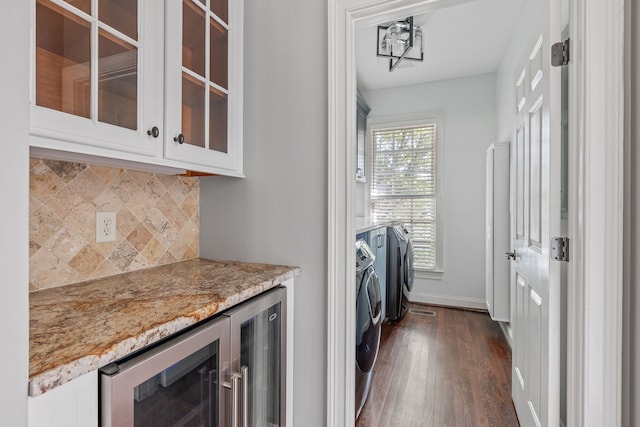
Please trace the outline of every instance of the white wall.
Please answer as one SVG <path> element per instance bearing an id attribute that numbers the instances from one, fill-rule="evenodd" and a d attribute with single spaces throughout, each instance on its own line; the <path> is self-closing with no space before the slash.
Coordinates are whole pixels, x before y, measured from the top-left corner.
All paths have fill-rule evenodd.
<path id="1" fill-rule="evenodd" d="M 0 211 L 0 267 L 2 273 L 0 283 L 0 322 L 2 326 L 2 350 L 0 354 L 0 364 L 3 368 L 0 386 L 0 426 L 25 426 L 27 422 L 28 342 L 28 197 L 29 190 L 28 173 L 28 130 L 29 22 L 29 3 L 22 0 L 4 0 L 0 6 L 0 38 L 3 42 L 2 51 L 4 66 L 0 68 L 0 122 L 2 126 L 2 154 L 0 158 L 0 195 L 2 203 Z"/>
<path id="2" fill-rule="evenodd" d="M 438 111 L 443 113 L 443 170 L 442 183 L 443 187 L 444 249 L 444 272 L 441 279 L 431 279 L 416 277 L 411 299 L 418 301 L 484 308 L 485 246 L 485 152 L 489 145 L 496 140 L 496 91 L 494 73 L 477 76 L 397 88 L 363 92 L 364 96 L 371 108 L 370 119 L 388 116 Z"/>
<path id="3" fill-rule="evenodd" d="M 201 179 L 201 219 L 200 254 L 206 257 L 296 265 L 302 267 L 303 273 L 295 282 L 294 426 L 325 426 L 326 366 L 327 235 L 327 5 L 325 0 L 271 0 L 245 0 L 244 151 L 245 179 L 214 177 Z"/>

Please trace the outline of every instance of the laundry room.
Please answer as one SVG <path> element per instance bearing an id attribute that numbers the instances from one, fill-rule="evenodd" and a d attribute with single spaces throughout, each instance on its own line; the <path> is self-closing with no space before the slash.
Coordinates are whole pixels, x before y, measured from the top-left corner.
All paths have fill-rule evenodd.
<path id="1" fill-rule="evenodd" d="M 506 140 L 506 162 L 498 179 L 506 183 L 506 222 L 501 225 L 508 236 L 509 126 L 505 105 L 513 103 L 504 82 L 511 86 L 513 78 L 508 71 L 515 52 L 511 45 L 517 22 L 525 1 L 482 0 L 426 10 L 408 17 L 392 11 L 380 18 L 365 20 L 356 27 L 354 56 L 357 78 L 357 135 L 355 142 L 356 177 L 354 205 L 356 237 L 356 426 L 364 426 L 376 420 L 386 420 L 385 415 L 394 405 L 389 396 L 405 396 L 406 391 L 392 381 L 401 364 L 411 377 L 425 375 L 433 362 L 425 354 L 437 352 L 440 357 L 451 357 L 465 365 L 464 354 L 438 352 L 440 345 L 459 348 L 455 335 L 440 343 L 447 331 L 456 330 L 468 343 L 485 333 L 508 356 L 501 361 L 498 375 L 506 388 L 510 387 L 510 351 L 505 332 L 487 315 L 486 284 L 486 161 L 488 147 Z M 377 275 L 380 304 L 378 359 L 373 349 L 376 304 L 371 275 Z M 404 421 L 423 418 L 429 405 L 413 399 L 418 411 L 406 404 L 406 411 L 419 413 L 416 418 L 404 417 Z M 505 416 L 494 425 L 507 425 L 516 417 L 511 407 L 492 410 Z M 483 363 L 499 363 L 480 349 L 469 349 Z M 497 391 L 492 396 L 497 401 L 510 402 L 509 392 Z M 469 323 L 471 330 L 460 330 L 456 322 Z M 508 313 L 509 289 L 504 296 Z M 428 343 L 423 345 L 418 335 L 424 336 Z M 395 341 L 394 335 L 405 335 L 400 341 Z M 421 384 L 430 382 L 425 376 Z"/>

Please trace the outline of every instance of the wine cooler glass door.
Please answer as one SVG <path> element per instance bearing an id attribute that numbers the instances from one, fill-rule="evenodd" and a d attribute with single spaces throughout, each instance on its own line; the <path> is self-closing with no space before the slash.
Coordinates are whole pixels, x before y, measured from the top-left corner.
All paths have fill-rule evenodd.
<path id="1" fill-rule="evenodd" d="M 219 342 L 217 341 L 204 347 L 134 387 L 134 426 L 154 426 L 197 426 L 218 427 L 219 410 L 217 406 L 218 398 L 218 374 L 220 367 L 219 360 L 220 353 Z"/>
<path id="2" fill-rule="evenodd" d="M 285 339 L 286 312 L 285 308 L 286 289 L 279 288 L 241 309 L 231 314 L 232 328 L 232 365 L 234 372 L 240 373 L 242 385 L 242 398 L 239 406 L 241 426 L 266 427 L 285 426 L 285 412 L 284 408 L 285 396 Z"/>
<path id="3" fill-rule="evenodd" d="M 138 356 L 121 363 L 114 363 L 101 369 L 102 427 L 227 427 L 227 391 L 223 386 L 229 367 L 229 319 L 222 318 L 204 325 L 142 353 Z"/>

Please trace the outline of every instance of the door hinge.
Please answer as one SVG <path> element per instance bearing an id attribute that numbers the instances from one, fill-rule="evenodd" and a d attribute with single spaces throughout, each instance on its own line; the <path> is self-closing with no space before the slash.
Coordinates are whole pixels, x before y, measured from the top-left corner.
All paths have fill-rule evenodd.
<path id="1" fill-rule="evenodd" d="M 561 42 L 557 42 L 551 46 L 551 64 L 554 66 L 564 66 L 569 64 L 570 56 L 570 39 L 568 38 Z"/>
<path id="2" fill-rule="evenodd" d="M 562 261 L 569 262 L 569 238 L 565 237 L 555 237 L 551 239 L 551 259 L 558 261 Z"/>

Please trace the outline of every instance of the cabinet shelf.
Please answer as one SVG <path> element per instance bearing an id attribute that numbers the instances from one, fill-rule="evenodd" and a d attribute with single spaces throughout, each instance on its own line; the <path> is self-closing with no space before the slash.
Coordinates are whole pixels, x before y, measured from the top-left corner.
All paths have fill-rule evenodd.
<path id="1" fill-rule="evenodd" d="M 45 8 L 50 12 L 64 17 L 76 23 L 76 24 L 90 26 L 90 22 L 86 19 L 55 3 L 50 0 L 36 0 L 36 8 Z M 78 7 L 82 4 L 76 5 L 76 3 L 84 3 L 82 2 L 65 2 L 75 7 L 81 12 L 83 12 L 90 16 L 90 10 L 83 7 Z M 39 24 L 38 27 L 40 29 L 42 28 Z"/>
<path id="2" fill-rule="evenodd" d="M 99 32 L 100 38 L 104 41 L 108 41 L 112 45 L 112 49 L 116 50 L 121 49 L 130 50 L 137 47 L 137 43 L 131 43 L 108 30 L 106 26 L 100 25 Z"/>

